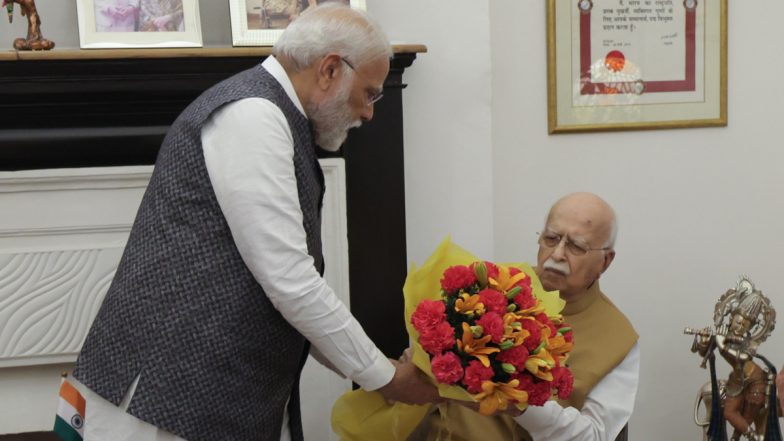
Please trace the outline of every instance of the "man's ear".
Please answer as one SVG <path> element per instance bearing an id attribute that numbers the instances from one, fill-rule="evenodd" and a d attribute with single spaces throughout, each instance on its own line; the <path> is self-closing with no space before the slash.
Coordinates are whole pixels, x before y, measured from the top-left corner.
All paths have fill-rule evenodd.
<path id="1" fill-rule="evenodd" d="M 617 252 L 613 249 L 606 251 L 604 258 L 602 273 L 606 271 L 607 270 L 614 259 L 616 253 Z"/>
<path id="2" fill-rule="evenodd" d="M 342 61 L 341 56 L 335 53 L 330 53 L 323 57 L 318 64 L 317 73 L 317 79 L 318 85 L 321 90 L 327 90 L 340 74 L 340 70 L 344 68 Z"/>

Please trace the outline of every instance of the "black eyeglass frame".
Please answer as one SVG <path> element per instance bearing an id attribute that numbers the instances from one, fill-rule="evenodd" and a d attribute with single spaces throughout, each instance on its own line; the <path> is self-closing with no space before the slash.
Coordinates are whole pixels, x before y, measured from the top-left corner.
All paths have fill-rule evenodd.
<path id="1" fill-rule="evenodd" d="M 591 251 L 607 251 L 611 249 L 611 247 L 592 248 L 590 245 L 573 241 L 568 235 L 563 235 L 550 231 L 543 232 L 536 232 L 539 237 L 538 243 L 543 246 L 554 249 L 558 247 L 565 240 L 565 248 L 571 255 L 579 257 L 586 255 Z"/>
<path id="2" fill-rule="evenodd" d="M 366 106 L 369 107 L 373 106 L 376 103 L 384 96 L 383 92 L 379 92 L 372 94 L 367 94 L 366 101 Z M 366 78 L 359 73 L 351 62 L 345 57 L 341 57 L 341 61 L 342 61 L 358 76 L 367 82 L 370 82 Z"/>

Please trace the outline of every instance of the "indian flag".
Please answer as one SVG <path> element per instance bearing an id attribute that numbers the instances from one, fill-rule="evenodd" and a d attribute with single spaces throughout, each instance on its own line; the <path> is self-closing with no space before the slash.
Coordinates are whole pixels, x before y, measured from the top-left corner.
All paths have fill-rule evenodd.
<path id="1" fill-rule="evenodd" d="M 65 441 L 82 441 L 85 409 L 85 401 L 81 394 L 68 382 L 64 375 L 62 381 L 59 394 L 59 403 L 54 428 L 55 434 Z"/>

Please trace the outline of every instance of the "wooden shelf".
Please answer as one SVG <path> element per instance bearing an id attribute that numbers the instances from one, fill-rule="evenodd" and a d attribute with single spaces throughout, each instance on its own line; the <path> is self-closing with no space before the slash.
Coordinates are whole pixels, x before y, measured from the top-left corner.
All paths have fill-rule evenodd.
<path id="1" fill-rule="evenodd" d="M 72 60 L 87 59 L 92 60 L 107 59 L 139 59 L 162 58 L 188 58 L 193 57 L 204 58 L 227 57 L 265 57 L 271 55 L 272 47 L 266 47 L 218 47 L 196 48 L 114 49 L 70 49 L 46 51 L 10 51 L 0 52 L 0 61 L 11 61 L 22 60 L 26 61 L 47 60 Z M 392 46 L 395 54 L 414 54 L 427 52 L 426 46 L 419 44 L 397 44 Z"/>
<path id="2" fill-rule="evenodd" d="M 124 49 L 120 50 L 72 50 L 0 53 L 0 112 L 11 117 L 0 119 L 0 147 L 13 143 L 31 143 L 47 129 L 70 130 L 88 128 L 95 134 L 111 127 L 116 135 L 145 136 L 151 133 L 159 135 L 190 102 L 206 89 L 223 79 L 257 64 L 271 54 L 271 47 L 243 48 Z M 401 73 L 412 64 L 418 53 L 427 51 L 424 45 L 397 45 L 395 50 L 385 88 L 403 88 Z M 0 148 L 0 159 L 8 152 Z M 35 130 L 35 137 L 23 130 Z"/>

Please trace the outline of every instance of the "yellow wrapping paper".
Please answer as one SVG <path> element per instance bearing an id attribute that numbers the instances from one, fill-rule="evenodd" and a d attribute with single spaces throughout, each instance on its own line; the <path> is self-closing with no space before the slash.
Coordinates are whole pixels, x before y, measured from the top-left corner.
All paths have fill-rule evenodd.
<path id="1" fill-rule="evenodd" d="M 418 406 L 396 403 L 390 406 L 379 392 L 368 392 L 360 389 L 346 393 L 335 403 L 332 413 L 332 429 L 345 441 L 405 441 L 430 410 L 428 405 Z M 447 237 L 420 268 L 412 265 L 403 288 L 405 304 L 405 323 L 413 353 L 412 359 L 416 366 L 428 376 L 437 387 L 443 398 L 474 401 L 470 393 L 458 386 L 437 383 L 430 367 L 430 357 L 418 342 L 419 334 L 410 322 L 411 315 L 422 300 L 441 300 L 440 283 L 444 270 L 454 265 L 467 265 L 480 259 L 452 242 Z M 552 292 L 545 291 L 533 270 L 527 263 L 504 263 L 503 265 L 518 268 L 531 277 L 533 295 L 544 305 L 547 316 L 552 316 L 560 313 L 565 304 L 556 291 Z"/>

